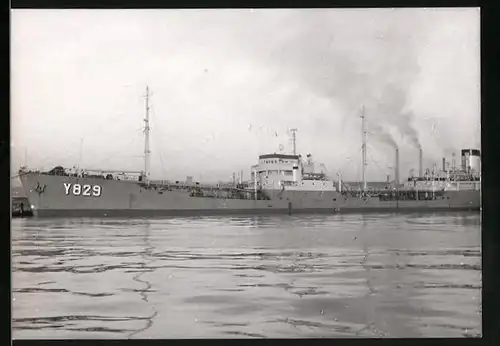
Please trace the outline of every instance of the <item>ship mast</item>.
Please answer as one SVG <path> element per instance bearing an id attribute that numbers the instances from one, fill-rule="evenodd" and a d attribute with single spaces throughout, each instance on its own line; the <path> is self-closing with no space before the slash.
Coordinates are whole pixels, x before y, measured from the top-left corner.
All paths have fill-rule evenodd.
<path id="1" fill-rule="evenodd" d="M 79 161 L 77 169 L 78 172 L 82 165 L 82 161 L 83 145 L 83 137 L 81 137 L 80 142 L 80 148 L 79 157 Z"/>
<path id="2" fill-rule="evenodd" d="M 297 129 L 295 128 L 291 129 L 290 130 L 290 131 L 292 135 L 293 154 L 295 157 L 296 153 L 296 133 Z"/>
<path id="3" fill-rule="evenodd" d="M 149 184 L 149 158 L 150 152 L 149 133 L 150 129 L 149 122 L 149 98 L 150 96 L 149 91 L 149 87 L 146 87 L 146 100 L 145 105 L 146 109 L 144 122 L 145 122 L 144 132 L 145 136 L 144 155 L 144 174 L 145 182 Z"/>
<path id="4" fill-rule="evenodd" d="M 365 108 L 363 104 L 362 109 L 362 113 L 360 117 L 361 117 L 362 121 L 362 175 L 363 191 L 366 191 L 367 187 L 367 185 L 365 173 L 367 162 L 366 156 L 367 144 L 367 133 L 365 123 Z"/>

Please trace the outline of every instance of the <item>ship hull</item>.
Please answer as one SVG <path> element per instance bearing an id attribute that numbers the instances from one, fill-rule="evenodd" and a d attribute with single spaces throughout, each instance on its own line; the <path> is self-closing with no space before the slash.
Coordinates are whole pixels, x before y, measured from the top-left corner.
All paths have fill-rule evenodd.
<path id="1" fill-rule="evenodd" d="M 315 213 L 329 214 L 342 213 L 389 212 L 412 212 L 480 210 L 480 191 L 446 191 L 443 199 L 412 201 L 408 200 L 390 201 L 382 201 L 377 198 L 362 199 L 343 195 L 335 191 L 284 191 L 272 190 L 264 191 L 271 200 L 234 199 L 199 197 L 192 196 L 185 190 L 161 191 L 157 189 L 146 189 L 135 182 L 37 174 L 29 173 L 21 176 L 21 182 L 36 217 L 147 217 L 215 215 L 257 215 L 280 214 Z M 78 190 L 73 190 L 74 185 L 80 186 Z"/>
<path id="2" fill-rule="evenodd" d="M 472 207 L 440 207 L 428 208 L 424 207 L 392 208 L 385 207 L 373 208 L 343 208 L 339 210 L 335 210 L 330 208 L 290 209 L 228 209 L 197 210 L 191 209 L 173 209 L 169 210 L 161 209 L 156 210 L 138 209 L 83 210 L 79 209 L 40 209 L 35 214 L 36 217 L 50 218 L 99 218 L 103 217 L 118 218 L 151 218 L 174 217 L 213 216 L 254 216 L 277 215 L 294 215 L 305 214 L 309 215 L 318 214 L 325 215 L 356 213 L 417 213 L 440 212 L 479 211 L 479 208 L 473 208 Z"/>

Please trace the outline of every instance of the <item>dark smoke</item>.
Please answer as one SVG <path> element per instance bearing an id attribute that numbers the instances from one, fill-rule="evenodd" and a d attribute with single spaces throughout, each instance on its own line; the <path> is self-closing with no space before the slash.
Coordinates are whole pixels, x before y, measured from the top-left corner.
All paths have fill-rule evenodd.
<path id="1" fill-rule="evenodd" d="M 417 48 L 425 38 L 423 11 L 413 10 L 389 10 L 381 9 L 361 11 L 296 11 L 280 17 L 281 22 L 286 24 L 276 34 L 283 42 L 267 51 L 260 46 L 262 57 L 270 60 L 280 72 L 276 78 L 288 78 L 322 98 L 330 100 L 343 110 L 341 124 L 360 127 L 359 110 L 362 104 L 366 105 L 366 118 L 371 123 L 370 131 L 377 134 L 380 139 L 394 146 L 395 141 L 387 130 L 393 127 L 416 148 L 420 148 L 419 135 L 413 124 L 414 115 L 408 107 L 408 93 L 420 71 Z M 338 119 L 331 119 L 328 124 L 321 123 L 311 115 L 311 120 L 318 123 L 317 130 L 326 132 L 338 125 Z M 356 26 L 352 25 L 352 21 L 360 23 Z M 258 39 L 256 33 L 253 39 Z"/>
<path id="2" fill-rule="evenodd" d="M 383 115 L 384 122 L 389 122 L 398 129 L 401 135 L 408 140 L 413 147 L 420 149 L 421 147 L 417 130 L 413 127 L 414 113 L 410 111 L 406 111 L 405 109 L 407 97 L 407 92 L 401 87 L 397 87 L 391 84 L 386 86 L 379 104 L 379 109 Z"/>
<path id="3" fill-rule="evenodd" d="M 398 145 L 396 141 L 390 132 L 386 129 L 379 125 L 379 124 L 376 123 L 374 124 L 369 125 L 369 133 L 374 136 L 374 138 L 380 142 L 388 145 L 394 149 L 398 149 Z"/>

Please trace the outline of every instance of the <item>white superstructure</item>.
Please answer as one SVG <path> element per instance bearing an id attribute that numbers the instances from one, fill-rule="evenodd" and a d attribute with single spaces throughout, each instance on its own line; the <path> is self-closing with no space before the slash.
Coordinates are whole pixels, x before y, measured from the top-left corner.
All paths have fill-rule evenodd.
<path id="1" fill-rule="evenodd" d="M 252 182 L 256 182 L 261 189 L 272 190 L 280 190 L 284 189 L 292 191 L 294 190 L 307 191 L 337 191 L 337 187 L 335 186 L 335 182 L 327 178 L 324 173 L 316 173 L 314 170 L 314 163 L 311 155 L 307 155 L 307 161 L 304 163 L 300 155 L 291 155 L 274 153 L 259 156 L 259 163 L 252 167 Z M 257 174 L 256 179 L 254 174 Z"/>

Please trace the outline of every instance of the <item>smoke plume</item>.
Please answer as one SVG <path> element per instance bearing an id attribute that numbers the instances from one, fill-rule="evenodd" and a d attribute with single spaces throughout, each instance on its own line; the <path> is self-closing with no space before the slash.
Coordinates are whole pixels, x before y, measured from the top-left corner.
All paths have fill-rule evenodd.
<path id="1" fill-rule="evenodd" d="M 369 126 L 369 133 L 374 136 L 375 139 L 382 143 L 389 145 L 391 148 L 396 149 L 398 148 L 398 145 L 396 141 L 390 132 L 379 124 L 377 123 L 376 123 Z"/>
<path id="2" fill-rule="evenodd" d="M 414 148 L 421 149 L 418 132 L 413 125 L 414 117 L 414 113 L 405 109 L 408 91 L 403 89 L 403 87 L 400 87 L 390 84 L 385 87 L 382 97 L 378 106 L 380 111 L 384 115 L 382 118 L 384 123 L 389 123 L 396 127 L 401 135 L 403 137 L 407 139 Z"/>
<path id="3" fill-rule="evenodd" d="M 342 126 L 349 125 L 353 127 L 360 127 L 359 110 L 361 105 L 366 105 L 366 117 L 370 124 L 370 131 L 376 134 L 378 138 L 394 147 L 396 143 L 387 129 L 394 127 L 413 147 L 420 148 L 419 135 L 413 124 L 413 114 L 408 107 L 408 95 L 412 85 L 419 73 L 417 48 L 425 38 L 423 11 L 411 10 L 370 9 L 365 11 L 360 10 L 355 14 L 362 25 L 347 31 L 343 29 L 349 26 L 342 11 L 327 11 L 309 16 L 307 11 L 299 13 L 291 12 L 280 17 L 282 21 L 291 23 L 278 34 L 282 40 L 279 51 L 270 47 L 271 55 L 264 55 L 281 71 L 277 78 L 289 78 L 318 96 L 330 101 L 343 110 L 341 122 Z M 331 131 L 338 123 L 338 119 L 331 119 L 329 124 L 322 123 L 317 127 L 317 131 Z M 316 121 L 313 114 L 311 120 Z"/>

